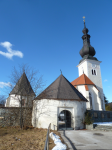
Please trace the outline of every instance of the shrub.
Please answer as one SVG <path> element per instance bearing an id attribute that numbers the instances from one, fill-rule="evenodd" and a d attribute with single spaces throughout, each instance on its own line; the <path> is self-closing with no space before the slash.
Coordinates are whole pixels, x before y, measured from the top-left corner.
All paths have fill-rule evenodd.
<path id="1" fill-rule="evenodd" d="M 108 105 L 106 103 L 105 107 L 106 111 L 112 111 L 112 108 Z"/>
<path id="2" fill-rule="evenodd" d="M 85 114 L 84 123 L 84 124 L 89 125 L 93 123 L 94 121 L 92 119 L 91 113 L 86 110 Z"/>

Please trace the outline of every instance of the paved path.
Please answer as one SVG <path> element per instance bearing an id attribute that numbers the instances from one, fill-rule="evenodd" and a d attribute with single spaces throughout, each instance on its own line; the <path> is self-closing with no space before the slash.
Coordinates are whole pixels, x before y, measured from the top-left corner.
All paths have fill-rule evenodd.
<path id="1" fill-rule="evenodd" d="M 98 131 L 90 130 L 92 131 L 88 130 L 66 130 L 64 135 L 64 131 L 58 131 L 60 132 L 62 137 L 67 145 L 68 145 L 69 149 L 70 150 L 79 150 L 88 149 L 88 150 L 95 149 L 93 150 L 98 149 L 105 149 L 112 150 L 112 132 L 106 131 Z"/>

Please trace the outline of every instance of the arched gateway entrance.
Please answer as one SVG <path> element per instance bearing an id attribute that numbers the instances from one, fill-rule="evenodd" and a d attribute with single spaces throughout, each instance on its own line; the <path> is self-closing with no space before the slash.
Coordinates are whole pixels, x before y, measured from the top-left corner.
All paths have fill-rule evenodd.
<path id="1" fill-rule="evenodd" d="M 61 130 L 72 130 L 73 128 L 71 126 L 71 112 L 67 110 L 62 110 L 64 111 L 61 111 L 58 117 L 58 129 Z"/>

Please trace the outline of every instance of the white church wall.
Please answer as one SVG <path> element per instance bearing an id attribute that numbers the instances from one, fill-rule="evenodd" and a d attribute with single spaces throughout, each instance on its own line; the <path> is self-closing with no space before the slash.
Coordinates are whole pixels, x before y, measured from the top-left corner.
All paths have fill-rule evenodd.
<path id="1" fill-rule="evenodd" d="M 20 105 L 19 100 L 17 100 L 21 97 L 18 95 L 13 94 L 11 95 L 10 96 L 10 102 L 9 107 L 19 107 Z"/>
<path id="2" fill-rule="evenodd" d="M 101 101 L 99 97 L 99 91 L 92 85 L 88 85 L 89 91 L 90 92 L 92 96 L 92 100 L 93 110 L 102 110 L 101 105 Z M 89 101 L 89 103 L 90 103 L 90 102 Z"/>
<path id="3" fill-rule="evenodd" d="M 49 123 L 51 123 L 51 128 L 54 129 L 53 126 L 53 125 L 58 126 L 58 117 L 61 111 L 63 110 L 67 110 L 71 112 L 72 116 L 72 127 L 74 128 L 76 127 L 83 128 L 84 126 L 82 122 L 82 121 L 84 117 L 84 113 L 86 110 L 86 102 L 80 101 L 81 102 L 77 101 L 63 100 L 50 100 L 44 99 L 42 100 L 34 100 L 33 104 L 32 119 L 32 124 L 34 127 L 43 128 L 48 128 Z"/>
<path id="4" fill-rule="evenodd" d="M 89 95 L 89 91 L 86 91 L 86 98 L 88 101 L 86 104 L 86 109 L 89 110 L 90 110 L 90 102 Z"/>
<path id="5" fill-rule="evenodd" d="M 20 98 L 21 100 L 20 95 L 17 95 L 13 94 L 8 97 L 10 100 L 8 108 L 9 107 L 20 107 Z M 28 106 L 32 107 L 32 101 L 34 97 L 35 96 L 28 96 L 30 97 L 24 96 L 22 96 L 22 99 L 26 100 L 25 101 L 26 104 L 28 100 L 29 103 Z M 7 104 L 7 101 L 6 102 Z M 6 107 L 6 104 L 5 105 Z"/>
<path id="6" fill-rule="evenodd" d="M 89 92 L 91 93 L 92 101 L 92 105 L 94 111 L 95 109 L 95 98 L 93 89 L 93 85 L 88 85 Z M 90 106 L 90 99 L 89 101 L 89 108 Z"/>
<path id="7" fill-rule="evenodd" d="M 101 74 L 101 70 L 100 65 L 101 61 L 99 61 L 88 59 L 86 59 L 77 66 L 79 71 L 79 76 L 83 74 L 82 69 L 83 67 L 84 71 L 84 72 L 87 76 L 97 87 L 100 92 L 100 96 L 102 101 L 102 109 L 105 110 L 104 96 L 103 91 L 102 81 Z M 96 71 L 96 75 L 92 75 L 92 69 Z"/>
<path id="8" fill-rule="evenodd" d="M 78 85 L 77 88 L 80 93 L 89 101 L 87 102 L 86 103 L 86 109 L 90 110 L 90 104 L 89 95 L 89 91 L 86 91 L 85 86 L 86 85 Z M 94 101 L 93 100 L 93 105 L 94 105 Z M 90 90 L 92 91 L 92 89 Z M 92 94 L 92 92 L 90 93 Z M 93 107 L 94 107 L 94 106 L 93 106 Z"/>
<path id="9" fill-rule="evenodd" d="M 102 84 L 101 71 L 100 65 L 101 61 L 96 61 L 87 59 L 89 60 L 87 60 L 88 66 L 88 76 L 90 79 L 97 87 L 100 92 L 101 97 L 103 104 L 102 108 L 103 106 L 103 110 L 105 110 L 104 99 L 103 88 Z M 96 75 L 92 75 L 92 70 L 93 68 L 96 72 Z"/>
<path id="10" fill-rule="evenodd" d="M 94 95 L 95 105 L 95 110 L 102 110 L 101 104 L 101 100 L 99 96 L 99 91 L 93 86 Z"/>
<path id="11" fill-rule="evenodd" d="M 83 63 L 81 63 L 76 67 L 78 67 L 79 75 L 80 77 L 83 73 L 84 71 L 84 75 L 85 73 L 88 77 L 88 71 L 87 66 L 88 68 L 87 63 L 87 61 L 83 61 Z"/>
<path id="12" fill-rule="evenodd" d="M 77 85 L 77 89 L 86 99 L 86 93 L 85 86 L 83 85 Z"/>
<path id="13" fill-rule="evenodd" d="M 98 87 L 102 89 L 102 81 L 101 74 L 100 63 L 102 62 L 98 61 L 92 60 L 87 59 L 86 62 L 87 60 L 88 68 L 88 76 L 91 81 Z M 92 69 L 96 71 L 96 75 L 92 75 Z"/>

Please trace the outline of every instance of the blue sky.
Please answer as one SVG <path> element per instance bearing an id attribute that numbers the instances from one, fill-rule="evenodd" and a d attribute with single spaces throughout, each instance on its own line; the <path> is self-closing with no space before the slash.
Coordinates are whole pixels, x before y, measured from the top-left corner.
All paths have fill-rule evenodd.
<path id="1" fill-rule="evenodd" d="M 79 52 L 83 45 L 82 37 L 83 21 L 83 16 L 87 17 L 86 18 L 86 26 L 89 30 L 89 34 L 91 35 L 90 41 L 92 46 L 95 48 L 96 52 L 95 58 L 96 56 L 99 61 L 102 61 L 101 65 L 101 69 L 102 81 L 104 93 L 109 101 L 112 102 L 112 70 L 111 68 L 112 60 L 112 0 L 96 0 L 92 1 L 88 0 L 79 0 L 81 1 L 73 0 L 9 0 L 0 0 L 0 69 L 1 67 L 0 76 L 0 94 L 3 94 L 4 87 L 9 85 L 9 76 L 11 73 L 13 65 L 18 69 L 18 64 L 27 63 L 31 67 L 35 68 L 40 71 L 40 75 L 43 75 L 43 80 L 46 81 L 46 87 L 54 81 L 60 74 L 60 68 L 64 76 L 71 82 L 78 77 L 78 68 L 76 67 L 81 59 Z"/>

